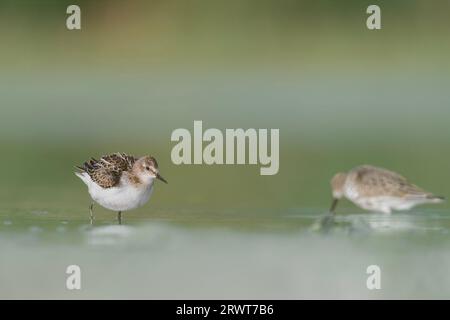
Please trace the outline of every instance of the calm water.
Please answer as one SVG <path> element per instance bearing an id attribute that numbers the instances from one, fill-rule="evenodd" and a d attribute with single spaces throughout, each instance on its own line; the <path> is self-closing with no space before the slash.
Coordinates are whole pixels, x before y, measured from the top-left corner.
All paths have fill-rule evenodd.
<path id="1" fill-rule="evenodd" d="M 450 298 L 450 213 L 437 210 L 428 210 L 388 215 L 360 213 L 338 215 L 333 223 L 325 227 L 323 209 L 313 208 L 308 209 L 294 208 L 285 212 L 209 212 L 181 210 L 177 213 L 167 214 L 167 219 L 154 213 L 154 218 L 125 216 L 125 226 L 114 225 L 114 214 L 102 215 L 93 226 L 89 226 L 87 212 L 79 212 L 79 219 L 56 218 L 52 212 L 44 211 L 0 212 L 0 298 L 258 298 L 302 299 L 307 298 Z M 72 264 L 80 265 L 82 272 L 82 291 L 69 291 L 65 289 L 66 267 Z M 380 265 L 382 272 L 382 290 L 369 291 L 366 287 L 366 267 L 373 264 Z"/>

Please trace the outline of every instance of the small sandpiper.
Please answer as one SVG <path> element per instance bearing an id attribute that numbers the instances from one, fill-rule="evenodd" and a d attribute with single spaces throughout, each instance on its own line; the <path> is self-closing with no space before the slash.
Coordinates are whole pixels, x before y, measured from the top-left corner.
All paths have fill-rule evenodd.
<path id="1" fill-rule="evenodd" d="M 114 154 L 103 156 L 98 160 L 93 158 L 81 166 L 75 167 L 81 171 L 75 173 L 88 187 L 89 194 L 95 202 L 108 209 L 113 210 L 118 212 L 118 221 L 120 225 L 122 221 L 121 216 L 122 211 L 132 210 L 145 204 L 149 199 L 153 190 L 154 179 L 158 179 L 166 183 L 168 182 L 159 174 L 158 165 L 156 159 L 150 156 L 145 156 L 138 158 L 122 153 L 114 153 Z M 93 202 L 90 206 L 91 225 L 93 223 Z"/>
<path id="2" fill-rule="evenodd" d="M 445 199 L 440 196 L 436 196 L 412 184 L 405 178 L 399 174 L 385 169 L 367 165 L 363 165 L 352 169 L 346 173 L 338 173 L 332 178 L 331 183 L 333 201 L 330 212 L 334 213 L 336 207 L 339 200 L 344 197 L 360 207 L 367 210 L 389 214 L 393 210 L 408 210 L 417 205 L 428 203 L 440 203 Z"/>

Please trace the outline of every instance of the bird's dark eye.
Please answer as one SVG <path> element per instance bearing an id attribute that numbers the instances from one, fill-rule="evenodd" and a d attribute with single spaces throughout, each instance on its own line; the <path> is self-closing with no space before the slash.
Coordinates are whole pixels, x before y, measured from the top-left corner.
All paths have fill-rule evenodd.
<path id="1" fill-rule="evenodd" d="M 147 166 L 146 168 L 145 166 L 146 170 L 150 170 L 150 167 Z"/>

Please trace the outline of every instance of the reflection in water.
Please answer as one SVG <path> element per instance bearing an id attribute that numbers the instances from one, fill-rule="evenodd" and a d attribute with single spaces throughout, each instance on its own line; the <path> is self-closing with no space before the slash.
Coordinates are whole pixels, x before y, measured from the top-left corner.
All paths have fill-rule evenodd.
<path id="1" fill-rule="evenodd" d="M 420 225 L 417 224 L 414 217 L 410 215 L 402 214 L 371 214 L 367 215 L 363 215 L 351 216 L 347 219 L 352 219 L 358 221 L 363 221 L 371 230 L 376 231 L 382 232 L 397 231 L 411 231 L 421 229 Z"/>
<path id="2" fill-rule="evenodd" d="M 320 219 L 320 222 L 321 228 L 327 231 L 329 231 L 335 224 L 335 215 L 333 214 L 327 214 L 326 216 Z"/>
<path id="3" fill-rule="evenodd" d="M 315 223 L 311 226 L 310 230 L 314 232 L 318 232 L 322 234 L 341 233 L 346 234 L 367 233 L 371 231 L 369 226 L 362 220 L 358 218 L 353 218 L 349 219 L 345 218 L 343 219 L 340 215 L 329 213 L 317 219 Z"/>
<path id="4" fill-rule="evenodd" d="M 123 225 L 113 225 L 109 226 L 94 227 L 90 230 L 88 230 L 87 235 L 87 242 L 92 245 L 113 245 L 129 237 L 133 232 L 135 228 Z"/>
<path id="5" fill-rule="evenodd" d="M 415 232 L 438 231 L 445 231 L 446 229 L 441 226 L 436 226 L 436 224 L 432 223 L 435 216 L 420 214 L 414 214 L 396 213 L 392 214 L 374 213 L 364 213 L 360 214 L 336 215 L 331 214 L 327 214 L 318 218 L 316 222 L 312 226 L 310 230 L 323 233 L 329 233 L 338 230 L 345 230 L 349 233 L 354 232 L 366 233 L 364 232 Z"/>

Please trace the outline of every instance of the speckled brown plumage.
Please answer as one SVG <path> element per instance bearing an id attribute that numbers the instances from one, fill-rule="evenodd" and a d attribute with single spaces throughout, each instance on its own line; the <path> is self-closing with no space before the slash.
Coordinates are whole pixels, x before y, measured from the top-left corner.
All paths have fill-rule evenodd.
<path id="1" fill-rule="evenodd" d="M 124 153 L 116 153 L 108 155 L 103 156 L 98 160 L 93 158 L 89 161 L 78 167 L 77 168 L 89 174 L 92 180 L 100 186 L 104 188 L 110 188 L 116 186 L 120 181 L 123 172 L 128 172 L 132 170 L 133 166 L 137 159 Z"/>
<path id="2" fill-rule="evenodd" d="M 360 195 L 366 197 L 387 195 L 385 196 L 403 197 L 428 196 L 432 197 L 432 194 L 409 182 L 406 178 L 395 172 L 389 170 L 368 165 L 364 165 L 352 169 L 348 174 L 348 178 L 358 186 L 358 191 Z"/>

